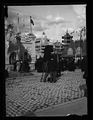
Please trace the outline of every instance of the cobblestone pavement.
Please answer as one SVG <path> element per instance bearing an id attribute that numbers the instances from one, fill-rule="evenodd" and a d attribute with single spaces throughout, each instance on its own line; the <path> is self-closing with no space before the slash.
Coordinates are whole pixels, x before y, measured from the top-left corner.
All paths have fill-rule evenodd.
<path id="1" fill-rule="evenodd" d="M 78 98 L 84 97 L 84 92 L 83 88 L 82 91 L 79 86 L 86 84 L 85 79 L 83 79 L 83 75 L 81 71 L 79 69 L 78 71 L 72 72 L 63 72 L 63 74 L 56 83 L 48 83 L 40 82 L 41 74 L 42 73 L 32 73 L 35 74 L 31 76 L 14 79 L 8 80 L 6 82 L 6 116 L 22 116 L 26 113 L 28 112 L 32 112 L 32 113 L 38 110 L 59 104 L 61 104 L 65 102 L 72 101 L 75 99 L 80 99 Z"/>

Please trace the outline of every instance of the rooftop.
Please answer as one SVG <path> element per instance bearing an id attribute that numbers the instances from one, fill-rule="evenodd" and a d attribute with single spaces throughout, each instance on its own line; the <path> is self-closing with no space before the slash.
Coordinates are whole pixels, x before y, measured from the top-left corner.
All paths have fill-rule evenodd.
<path id="1" fill-rule="evenodd" d="M 69 39 L 74 37 L 72 36 L 68 33 L 68 30 L 65 35 L 61 37 L 64 39 L 66 38 Z"/>

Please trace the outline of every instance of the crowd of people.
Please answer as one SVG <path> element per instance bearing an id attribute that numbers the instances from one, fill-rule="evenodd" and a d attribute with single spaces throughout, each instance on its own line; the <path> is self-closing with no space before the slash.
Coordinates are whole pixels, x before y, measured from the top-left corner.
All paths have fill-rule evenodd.
<path id="1" fill-rule="evenodd" d="M 84 57 L 80 59 L 80 56 L 77 61 L 75 61 L 75 57 L 72 56 L 62 57 L 59 55 L 54 53 L 52 49 L 48 47 L 47 46 L 44 52 L 44 56 L 43 58 L 41 57 L 37 60 L 35 64 L 35 70 L 36 68 L 37 72 L 40 72 L 45 73 L 43 80 L 45 82 L 49 80 L 50 79 L 50 81 L 55 82 L 56 82 L 58 76 L 59 77 L 61 75 L 61 71 L 67 71 L 65 70 L 71 71 L 75 71 L 76 68 L 77 70 L 77 68 L 82 70 L 83 73 L 84 71 L 84 76 L 83 76 L 86 80 L 87 78 L 87 58 L 85 55 Z M 50 78 L 48 80 L 46 80 L 48 77 L 50 73 Z"/>
<path id="2" fill-rule="evenodd" d="M 75 57 L 71 56 L 63 57 L 58 54 L 56 54 L 53 50 L 52 46 L 46 46 L 44 52 L 44 56 L 39 58 L 39 59 L 36 60 L 35 65 L 35 70 L 37 70 L 37 72 L 42 72 L 42 76 L 41 80 L 42 78 L 44 82 L 48 81 L 52 82 L 56 82 L 58 77 L 61 76 L 61 71 L 66 71 L 66 70 L 70 71 L 74 71 L 77 68 L 81 69 L 84 73 L 84 76 L 83 76 L 86 80 L 87 78 L 87 58 L 85 55 L 82 60 L 81 58 L 80 60 L 80 58 L 76 61 L 75 62 Z M 30 70 L 29 64 L 29 60 L 27 52 L 24 53 L 24 58 L 22 61 L 21 59 L 18 61 L 14 61 L 13 64 L 14 67 L 13 68 L 14 71 L 23 72 L 29 72 Z M 5 74 L 6 78 L 9 77 L 8 71 L 6 69 Z M 47 76 L 51 75 L 50 76 L 50 77 Z"/>
<path id="3" fill-rule="evenodd" d="M 10 65 L 14 66 L 13 67 L 13 71 L 22 72 L 29 72 L 30 70 L 29 61 L 30 63 L 31 59 L 30 54 L 29 56 L 27 52 L 24 52 L 24 58 L 21 59 L 21 57 L 19 60 L 13 59 L 11 63 L 10 61 Z M 9 76 L 9 74 L 8 69 L 5 69 L 5 78 L 8 78 Z"/>

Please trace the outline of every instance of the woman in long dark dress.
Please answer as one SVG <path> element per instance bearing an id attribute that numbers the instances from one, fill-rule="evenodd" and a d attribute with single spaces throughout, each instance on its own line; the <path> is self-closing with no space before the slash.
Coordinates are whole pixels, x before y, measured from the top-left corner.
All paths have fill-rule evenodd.
<path id="1" fill-rule="evenodd" d="M 25 52 L 24 55 L 24 60 L 23 61 L 21 70 L 24 72 L 29 72 L 30 68 L 29 65 L 29 61 L 27 52 Z"/>

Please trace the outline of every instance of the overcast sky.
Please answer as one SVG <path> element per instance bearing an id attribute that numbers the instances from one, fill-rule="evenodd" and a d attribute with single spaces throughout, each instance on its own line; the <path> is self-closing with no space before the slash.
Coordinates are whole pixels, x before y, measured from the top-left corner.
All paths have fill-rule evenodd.
<path id="1" fill-rule="evenodd" d="M 37 37 L 41 36 L 43 31 L 46 33 L 47 37 L 54 40 L 58 39 L 59 41 L 61 40 L 61 36 L 64 34 L 68 27 L 68 31 L 70 32 L 74 30 L 74 29 L 78 29 L 81 26 L 85 26 L 86 24 L 86 5 L 48 5 L 44 6 L 45 5 L 41 6 L 9 6 L 8 9 L 9 17 L 8 19 L 9 21 L 14 23 L 15 25 L 17 22 L 17 15 L 15 14 L 19 13 L 20 19 L 20 25 L 22 30 L 24 28 L 28 30 L 30 29 L 29 22 L 29 15 L 30 17 L 31 15 L 35 25 L 33 27 L 32 25 L 33 31 L 33 32 Z"/>

